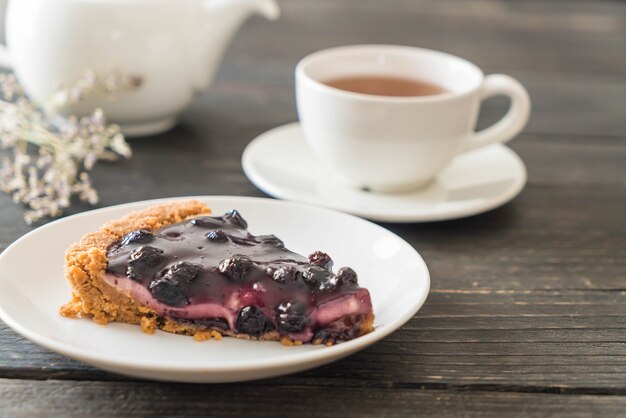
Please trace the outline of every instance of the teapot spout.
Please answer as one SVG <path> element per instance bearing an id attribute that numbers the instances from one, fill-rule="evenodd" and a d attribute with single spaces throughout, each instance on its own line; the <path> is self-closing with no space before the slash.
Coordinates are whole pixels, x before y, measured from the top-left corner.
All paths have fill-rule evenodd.
<path id="1" fill-rule="evenodd" d="M 223 54 L 230 41 L 243 22 L 252 14 L 257 13 L 270 20 L 276 20 L 280 14 L 280 10 L 275 0 L 203 0 L 203 16 L 201 16 L 200 29 L 194 40 L 197 44 L 195 66 L 195 87 L 197 91 L 205 90 L 213 80 Z"/>

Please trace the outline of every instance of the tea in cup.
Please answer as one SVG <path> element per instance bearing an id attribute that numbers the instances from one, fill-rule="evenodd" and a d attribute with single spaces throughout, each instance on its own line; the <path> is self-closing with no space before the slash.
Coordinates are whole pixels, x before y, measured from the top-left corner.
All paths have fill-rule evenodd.
<path id="1" fill-rule="evenodd" d="M 316 52 L 302 59 L 296 67 L 296 93 L 299 119 L 307 142 L 317 157 L 345 182 L 357 188 L 383 192 L 407 191 L 427 184 L 459 154 L 497 143 L 509 141 L 523 129 L 530 115 L 530 99 L 524 87 L 512 77 L 500 74 L 485 76 L 477 66 L 461 58 L 441 52 L 414 47 L 383 45 L 359 45 L 333 48 Z M 477 132 L 475 128 L 482 100 L 500 94 L 512 99 L 508 113 L 492 126 Z"/>

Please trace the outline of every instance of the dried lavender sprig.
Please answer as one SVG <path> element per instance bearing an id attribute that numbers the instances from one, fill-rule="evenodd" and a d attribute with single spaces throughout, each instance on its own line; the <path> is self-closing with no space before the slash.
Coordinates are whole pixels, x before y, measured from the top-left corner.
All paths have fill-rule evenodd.
<path id="1" fill-rule="evenodd" d="M 0 164 L 0 190 L 10 194 L 16 203 L 23 203 L 31 209 L 24 213 L 24 219 L 29 224 L 47 217 L 59 216 L 70 204 L 72 195 L 93 205 L 98 202 L 98 196 L 88 174 L 99 159 L 113 160 L 121 156 L 129 159 L 133 153 L 117 125 L 107 125 L 104 113 L 99 108 L 89 116 L 80 118 L 72 117 L 63 118 L 53 112 L 58 106 L 76 102 L 95 92 L 106 92 L 109 96 L 140 86 L 141 80 L 134 77 L 126 80 L 117 73 L 102 80 L 98 79 L 92 72 L 87 71 L 76 84 L 55 94 L 47 103 L 40 105 L 27 99 L 15 77 L 10 74 L 0 74 L 0 148 L 6 150 Z"/>

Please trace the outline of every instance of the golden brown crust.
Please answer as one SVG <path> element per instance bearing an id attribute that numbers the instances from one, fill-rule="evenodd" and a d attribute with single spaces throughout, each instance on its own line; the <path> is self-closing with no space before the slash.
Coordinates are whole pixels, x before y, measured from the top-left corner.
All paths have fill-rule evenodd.
<path id="1" fill-rule="evenodd" d="M 65 256 L 65 275 L 72 289 L 72 300 L 60 308 L 60 314 L 67 317 L 88 317 L 101 324 L 115 321 L 141 325 L 142 329 L 148 333 L 153 333 L 157 326 L 157 313 L 151 309 L 140 304 L 130 297 L 105 283 L 102 277 L 107 265 L 106 251 L 109 246 L 120 239 L 126 234 L 137 229 L 156 230 L 164 226 L 182 221 L 188 218 L 211 213 L 210 208 L 200 202 L 193 201 L 177 202 L 155 206 L 142 211 L 132 213 L 120 219 L 106 223 L 99 231 L 85 235 L 80 241 L 67 249 Z M 192 331 L 179 327 L 174 332 L 190 333 Z"/>
<path id="2" fill-rule="evenodd" d="M 211 209 L 198 201 L 191 200 L 160 205 L 140 211 L 131 213 L 123 218 L 106 223 L 96 232 L 87 234 L 78 242 L 67 248 L 65 256 L 65 275 L 72 289 L 72 299 L 60 308 L 59 313 L 63 316 L 72 318 L 85 317 L 103 325 L 114 321 L 140 325 L 144 333 L 153 334 L 157 328 L 173 333 L 191 335 L 198 341 L 214 338 L 221 339 L 222 335 L 247 339 L 270 340 L 279 341 L 285 345 L 300 345 L 301 342 L 282 337 L 275 331 L 270 331 L 257 338 L 228 331 L 209 329 L 190 323 L 182 323 L 160 316 L 153 310 L 143 305 L 105 282 L 103 276 L 107 266 L 107 250 L 110 245 L 118 241 L 129 232 L 139 229 L 154 231 L 164 226 L 180 222 L 192 217 L 211 214 Z M 361 324 L 359 335 L 364 335 L 372 330 L 374 316 L 372 312 Z M 328 343 L 317 339 L 314 344 Z"/>

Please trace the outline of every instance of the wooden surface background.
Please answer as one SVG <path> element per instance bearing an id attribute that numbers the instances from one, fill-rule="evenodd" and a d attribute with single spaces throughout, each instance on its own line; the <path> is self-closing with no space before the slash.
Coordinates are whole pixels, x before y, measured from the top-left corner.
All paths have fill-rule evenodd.
<path id="1" fill-rule="evenodd" d="M 572 1 L 434 0 L 282 0 L 282 18 L 273 24 L 256 17 L 247 23 L 228 51 L 215 85 L 184 114 L 182 124 L 164 136 L 132 141 L 136 156 L 128 163 L 98 166 L 93 175 L 104 206 L 131 201 L 179 195 L 216 194 L 263 196 L 243 175 L 239 156 L 250 139 L 267 129 L 296 119 L 293 88 L 293 68 L 303 55 L 325 47 L 357 43 L 408 44 L 447 51 L 474 61 L 488 73 L 503 72 L 518 78 L 529 89 L 534 109 L 529 125 L 511 146 L 526 162 L 530 181 L 520 196 L 502 208 L 471 218 L 441 223 L 384 225 L 413 244 L 426 260 L 432 273 L 432 291 L 424 307 L 406 326 L 378 344 L 340 362 L 296 375 L 263 381 L 224 385 L 187 385 L 139 381 L 99 371 L 32 344 L 0 323 L 0 415 L 10 417 L 88 416 L 166 416 L 213 413 L 217 416 L 335 417 L 340 416 L 554 416 L 575 417 L 624 416 L 626 409 L 626 2 L 603 0 Z M 0 195 L 0 250 L 31 229 L 21 221 L 22 211 L 5 195 Z M 505 112 L 506 101 L 490 99 L 481 114 L 481 127 Z M 78 205 L 73 212 L 88 209 Z"/>

